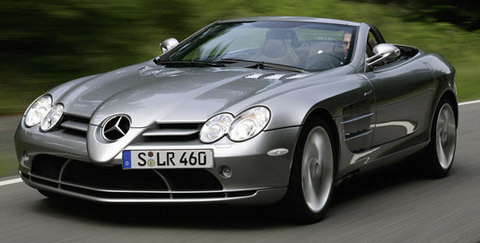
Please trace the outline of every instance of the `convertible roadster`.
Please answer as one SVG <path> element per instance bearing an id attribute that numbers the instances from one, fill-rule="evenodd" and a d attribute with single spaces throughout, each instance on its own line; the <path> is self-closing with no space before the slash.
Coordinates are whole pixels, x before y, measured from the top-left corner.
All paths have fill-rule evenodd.
<path id="1" fill-rule="evenodd" d="M 48 197 L 68 196 L 107 203 L 197 203 L 264 204 L 281 202 L 293 216 L 306 222 L 316 222 L 324 216 L 335 185 L 361 172 L 403 160 L 413 155 L 422 155 L 412 166 L 432 177 L 444 177 L 449 173 L 455 154 L 458 117 L 454 68 L 442 57 L 410 46 L 387 44 L 378 29 L 372 25 L 340 20 L 300 17 L 258 17 L 220 21 L 210 24 L 179 43 L 171 37 L 160 44 L 164 54 L 145 62 L 105 73 L 81 78 L 63 84 L 43 94 L 28 107 L 14 135 L 21 179 Z"/>

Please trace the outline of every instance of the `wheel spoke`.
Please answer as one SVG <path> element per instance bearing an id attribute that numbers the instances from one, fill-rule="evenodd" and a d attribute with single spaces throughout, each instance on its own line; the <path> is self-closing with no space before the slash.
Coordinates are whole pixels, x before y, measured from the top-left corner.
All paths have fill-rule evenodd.
<path id="1" fill-rule="evenodd" d="M 310 211 L 315 212 L 321 211 L 325 205 L 329 196 L 333 179 L 333 153 L 329 136 L 326 130 L 321 127 L 316 127 L 312 129 L 307 137 L 303 153 L 301 171 L 302 175 L 302 188 L 304 196 L 304 199 Z"/>
<path id="2" fill-rule="evenodd" d="M 437 120 L 436 127 L 436 149 L 438 161 L 443 169 L 448 169 L 452 163 L 456 145 L 456 127 L 454 115 L 453 110 L 449 104 L 445 103 L 440 109 Z"/>

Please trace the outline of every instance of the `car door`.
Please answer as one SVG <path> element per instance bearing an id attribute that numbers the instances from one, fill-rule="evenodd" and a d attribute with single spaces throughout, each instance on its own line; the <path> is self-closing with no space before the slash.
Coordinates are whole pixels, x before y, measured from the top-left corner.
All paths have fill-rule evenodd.
<path id="1" fill-rule="evenodd" d="M 400 60 L 381 66 L 379 66 L 370 71 L 365 72 L 365 76 L 370 80 L 375 94 L 376 101 L 375 105 L 377 114 L 376 119 L 372 147 L 391 142 L 416 132 L 418 128 L 426 122 L 427 112 L 431 102 L 434 90 L 434 78 L 430 70 L 420 61 L 411 58 L 407 60 Z"/>

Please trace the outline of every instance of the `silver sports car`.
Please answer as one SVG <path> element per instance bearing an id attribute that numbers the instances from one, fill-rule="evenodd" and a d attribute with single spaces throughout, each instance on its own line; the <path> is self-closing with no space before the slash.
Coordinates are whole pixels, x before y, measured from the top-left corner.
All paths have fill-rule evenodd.
<path id="1" fill-rule="evenodd" d="M 442 57 L 410 46 L 387 44 L 377 28 L 369 24 L 329 19 L 298 17 L 258 17 L 214 22 L 179 43 L 173 37 L 162 42 L 163 54 L 151 60 L 106 73 L 85 77 L 64 83 L 42 95 L 28 107 L 14 137 L 21 178 L 29 185 L 48 197 L 67 196 L 108 203 L 144 202 L 149 203 L 205 203 L 260 204 L 282 202 L 293 216 L 307 222 L 317 221 L 324 216 L 334 185 L 366 170 L 402 160 L 412 155 L 423 155 L 414 165 L 431 177 L 447 176 L 453 162 L 456 146 L 458 114 L 454 68 Z"/>

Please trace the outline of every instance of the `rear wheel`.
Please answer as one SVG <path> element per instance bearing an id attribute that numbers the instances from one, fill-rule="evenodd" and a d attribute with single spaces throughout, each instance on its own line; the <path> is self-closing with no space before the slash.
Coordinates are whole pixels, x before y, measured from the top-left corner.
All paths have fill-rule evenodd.
<path id="1" fill-rule="evenodd" d="M 454 158 L 456 148 L 457 132 L 457 127 L 455 114 L 454 114 L 452 102 L 445 99 L 440 103 L 435 115 L 431 132 L 431 141 L 427 149 L 427 152 L 423 161 L 423 168 L 426 174 L 431 177 L 439 178 L 447 176 L 451 168 Z"/>
<path id="2" fill-rule="evenodd" d="M 324 216 L 328 206 L 332 192 L 335 167 L 332 137 L 326 123 L 322 121 L 308 122 L 303 129 L 295 152 L 287 198 L 288 208 L 291 212 L 293 217 L 304 223 L 312 223 L 321 220 Z"/>

